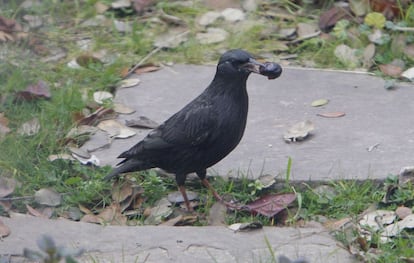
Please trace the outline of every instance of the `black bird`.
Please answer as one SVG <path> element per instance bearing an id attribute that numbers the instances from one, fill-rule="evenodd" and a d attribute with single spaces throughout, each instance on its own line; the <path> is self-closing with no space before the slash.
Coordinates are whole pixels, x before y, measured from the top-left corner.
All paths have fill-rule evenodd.
<path id="1" fill-rule="evenodd" d="M 248 111 L 248 96 L 246 88 L 246 82 L 251 72 L 261 74 L 269 77 L 269 79 L 278 77 L 282 70 L 278 64 L 272 63 L 262 64 L 253 59 L 252 55 L 245 51 L 237 49 L 225 52 L 219 60 L 216 73 L 212 82 L 201 94 L 155 129 L 148 134 L 145 138 L 130 149 L 122 153 L 118 158 L 124 158 L 112 172 L 104 178 L 108 180 L 122 173 L 144 170 L 157 167 L 174 174 L 180 191 L 183 196 L 187 209 L 192 211 L 184 187 L 187 174 L 195 172 L 204 184 L 218 200 L 223 201 L 206 179 L 206 169 L 212 166 L 224 158 L 237 146 L 241 139 L 245 129 Z"/>

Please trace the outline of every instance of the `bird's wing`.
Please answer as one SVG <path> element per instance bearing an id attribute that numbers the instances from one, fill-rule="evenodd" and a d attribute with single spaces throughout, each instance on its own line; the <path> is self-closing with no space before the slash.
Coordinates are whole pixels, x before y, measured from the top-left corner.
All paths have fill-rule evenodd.
<path id="1" fill-rule="evenodd" d="M 151 132 L 141 141 L 130 149 L 119 156 L 121 158 L 143 158 L 153 156 L 159 154 L 160 152 L 167 151 L 173 147 L 191 147 L 205 143 L 214 133 L 214 131 L 218 125 L 217 114 L 211 104 L 194 101 L 172 116 L 157 128 Z"/>
<path id="2" fill-rule="evenodd" d="M 205 103 L 195 103 L 189 105 L 166 121 L 162 130 L 162 137 L 165 141 L 175 145 L 190 146 L 196 146 L 205 143 L 212 135 L 218 125 L 218 115 L 211 104 Z"/>

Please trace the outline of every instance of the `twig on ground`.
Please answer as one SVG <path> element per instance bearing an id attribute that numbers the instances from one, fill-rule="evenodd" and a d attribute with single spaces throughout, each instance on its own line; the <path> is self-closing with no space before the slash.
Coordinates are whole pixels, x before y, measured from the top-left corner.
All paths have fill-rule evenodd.
<path id="1" fill-rule="evenodd" d="M 128 78 L 130 75 L 134 73 L 134 71 L 147 61 L 147 60 L 162 49 L 165 48 L 162 46 L 160 46 L 154 49 L 143 58 L 135 65 L 131 68 L 125 76 L 124 79 Z M 167 42 L 171 41 L 184 35 L 188 34 L 191 31 L 187 30 L 175 36 L 174 36 L 167 40 Z"/>

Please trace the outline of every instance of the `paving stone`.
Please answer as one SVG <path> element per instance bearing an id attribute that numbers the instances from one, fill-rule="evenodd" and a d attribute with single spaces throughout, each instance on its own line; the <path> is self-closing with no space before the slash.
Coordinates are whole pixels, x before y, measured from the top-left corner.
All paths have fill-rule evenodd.
<path id="1" fill-rule="evenodd" d="M 87 250 L 79 262 L 152 262 L 156 263 L 171 262 L 189 263 L 198 262 L 218 262 L 222 263 L 247 262 L 269 262 L 272 256 L 267 244 L 271 246 L 276 257 L 282 254 L 292 259 L 305 258 L 310 262 L 339 263 L 346 263 L 355 262 L 351 255 L 345 250 L 341 248 L 324 228 L 317 226 L 298 228 L 267 227 L 251 232 L 234 232 L 225 227 L 174 227 L 152 226 L 139 227 L 125 226 L 103 226 L 65 220 L 51 220 L 27 216 L 22 216 L 13 219 L 1 217 L 0 218 L 11 230 L 11 235 L 1 240 L 0 247 L 0 255 L 12 255 L 12 262 L 23 262 L 22 254 L 23 248 L 39 250 L 36 245 L 36 241 L 43 233 L 51 236 L 59 246 L 82 248 Z"/>
<path id="2" fill-rule="evenodd" d="M 248 90 L 250 98 L 250 106 L 247 126 L 244 137 L 238 147 L 228 156 L 209 170 L 212 175 L 248 175 L 255 179 L 262 173 L 284 176 L 289 155 L 293 159 L 291 180 L 374 179 L 384 179 L 390 174 L 397 174 L 402 167 L 413 165 L 414 145 L 414 114 L 414 104 L 411 100 L 414 96 L 414 85 L 405 84 L 395 90 L 386 90 L 383 86 L 385 81 L 380 78 L 364 74 L 342 72 L 285 68 L 280 79 L 268 80 L 262 76 L 253 74 L 248 81 Z M 114 100 L 137 110 L 133 115 L 119 115 L 120 122 L 142 115 L 160 123 L 177 111 L 200 93 L 211 82 L 216 67 L 210 66 L 176 65 L 156 72 L 140 75 L 142 82 L 138 87 L 118 90 Z M 113 141 L 111 147 L 94 152 L 100 160 L 102 165 L 115 165 L 118 161 L 115 157 L 132 146 L 147 134 L 149 130 L 137 130 L 139 134 L 128 139 L 117 139 Z M 311 120 L 315 126 L 312 136 L 306 140 L 298 143 L 286 143 L 283 137 L 284 132 L 296 122 Z M 325 118 L 316 115 L 320 113 L 339 112 L 347 114 L 339 118 Z M 321 107 L 311 107 L 312 101 L 322 98 L 328 99 L 330 103 Z M 89 147 L 87 142 L 85 148 Z"/>

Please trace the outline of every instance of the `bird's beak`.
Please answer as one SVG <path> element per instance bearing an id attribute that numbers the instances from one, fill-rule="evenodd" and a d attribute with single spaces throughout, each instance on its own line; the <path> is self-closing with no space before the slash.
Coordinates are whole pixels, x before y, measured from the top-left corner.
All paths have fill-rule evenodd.
<path id="1" fill-rule="evenodd" d="M 252 58 L 251 59 L 250 57 L 249 62 L 247 62 L 240 67 L 251 72 L 258 73 L 256 74 L 261 74 L 260 71 L 260 66 L 264 67 L 265 65 L 259 62 Z"/>

